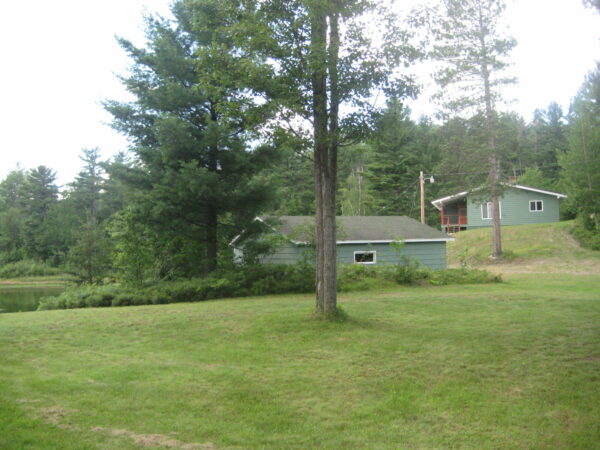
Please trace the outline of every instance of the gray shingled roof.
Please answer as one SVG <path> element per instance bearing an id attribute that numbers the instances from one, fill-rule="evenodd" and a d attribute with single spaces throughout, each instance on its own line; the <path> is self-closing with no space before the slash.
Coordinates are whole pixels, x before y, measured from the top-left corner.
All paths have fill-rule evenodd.
<path id="1" fill-rule="evenodd" d="M 338 229 L 337 238 L 339 244 L 346 241 L 367 242 L 377 241 L 414 240 L 454 240 L 450 236 L 429 226 L 423 224 L 411 218 L 404 216 L 345 216 L 337 218 Z M 267 221 L 275 220 L 274 227 L 280 232 L 294 241 L 309 241 L 309 231 L 314 225 L 314 216 L 280 216 L 278 217 L 269 217 Z"/>

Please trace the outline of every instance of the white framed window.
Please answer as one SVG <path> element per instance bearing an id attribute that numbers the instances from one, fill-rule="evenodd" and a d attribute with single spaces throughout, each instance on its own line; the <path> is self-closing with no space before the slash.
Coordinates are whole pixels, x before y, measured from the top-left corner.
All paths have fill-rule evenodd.
<path id="1" fill-rule="evenodd" d="M 354 263 L 363 264 L 376 264 L 376 251 L 354 251 Z"/>
<path id="2" fill-rule="evenodd" d="M 530 201 L 529 202 L 529 211 L 532 212 L 542 212 L 543 210 L 543 200 L 532 200 Z"/>
<path id="3" fill-rule="evenodd" d="M 491 220 L 493 217 L 493 204 L 492 202 L 488 202 L 486 203 L 481 205 L 481 218 L 484 220 Z M 501 202 L 499 202 L 499 213 L 500 219 L 502 216 L 502 211 Z"/>

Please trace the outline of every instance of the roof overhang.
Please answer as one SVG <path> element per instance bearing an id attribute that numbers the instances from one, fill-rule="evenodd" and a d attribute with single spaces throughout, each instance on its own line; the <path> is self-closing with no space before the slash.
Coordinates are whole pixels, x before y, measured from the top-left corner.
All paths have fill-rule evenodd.
<path id="1" fill-rule="evenodd" d="M 409 239 L 387 240 L 344 240 L 338 241 L 335 243 L 339 245 L 350 244 L 387 244 L 395 242 L 400 243 L 408 243 L 431 242 L 450 242 L 456 239 L 449 237 L 447 238 L 433 238 L 429 239 L 425 238 L 419 239 Z"/>
<path id="2" fill-rule="evenodd" d="M 447 203 L 463 198 L 467 196 L 469 192 L 465 191 L 460 193 L 449 196 L 434 200 L 431 203 L 439 210 L 441 210 L 443 205 Z"/>
<path id="3" fill-rule="evenodd" d="M 565 198 L 567 198 L 567 195 L 562 194 L 555 192 L 543 190 L 521 185 L 513 185 L 511 186 L 520 189 L 534 192 L 549 195 L 554 196 L 558 199 Z"/>
<path id="4" fill-rule="evenodd" d="M 456 194 L 434 200 L 430 203 L 439 210 L 441 210 L 443 205 L 465 197 L 471 192 L 482 189 L 481 188 L 477 188 L 472 191 L 466 191 Z M 558 199 L 567 198 L 566 195 L 555 192 L 543 190 L 521 185 L 513 185 L 505 183 L 500 183 L 505 186 L 538 193 L 553 196 Z"/>

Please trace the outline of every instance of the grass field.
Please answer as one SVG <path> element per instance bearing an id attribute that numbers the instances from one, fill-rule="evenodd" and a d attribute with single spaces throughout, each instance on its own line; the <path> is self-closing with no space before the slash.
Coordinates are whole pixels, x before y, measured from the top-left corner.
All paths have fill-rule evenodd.
<path id="1" fill-rule="evenodd" d="M 503 284 L 410 288 L 340 295 L 340 303 L 351 319 L 340 323 L 322 322 L 311 317 L 313 296 L 279 296 L 153 306 L 0 314 L 0 448 L 188 448 L 600 448 L 600 275 L 542 274 L 511 274 Z"/>
<path id="2" fill-rule="evenodd" d="M 470 265 L 494 270 L 496 272 L 515 273 L 567 273 L 600 274 L 600 252 L 586 249 L 581 247 L 572 236 L 569 231 L 573 226 L 573 221 L 531 225 L 507 226 L 502 227 L 502 242 L 505 253 L 505 260 L 494 261 L 489 258 L 492 251 L 492 239 L 491 228 L 484 228 L 465 231 L 455 234 L 455 241 L 448 244 L 448 259 L 451 266 L 458 266 L 463 259 Z"/>

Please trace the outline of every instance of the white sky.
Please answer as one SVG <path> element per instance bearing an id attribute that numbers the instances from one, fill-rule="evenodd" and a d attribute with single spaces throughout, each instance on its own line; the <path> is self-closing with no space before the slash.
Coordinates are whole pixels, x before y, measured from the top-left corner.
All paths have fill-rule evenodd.
<path id="1" fill-rule="evenodd" d="M 169 0 L 28 0 L 3 0 L 0 4 L 0 179 L 19 165 L 28 169 L 43 164 L 57 171 L 59 184 L 64 184 L 72 180 L 81 167 L 79 156 L 82 148 L 99 147 L 104 158 L 127 148 L 127 141 L 108 126 L 111 117 L 102 109 L 101 101 L 105 99 L 125 100 L 129 98 L 115 75 L 125 73 L 129 61 L 115 41 L 115 35 L 123 36 L 139 44 L 143 42 L 142 12 L 146 11 L 168 14 Z M 600 15 L 583 7 L 581 0 L 509 0 L 507 15 L 511 33 L 520 43 L 512 53 L 513 71 L 520 83 L 508 95 L 518 100 L 511 107 L 529 120 L 535 108 L 544 108 L 552 101 L 558 101 L 566 112 L 570 101 L 600 56 Z M 418 101 L 410 105 L 415 116 L 434 113 L 435 107 L 428 101 L 434 87 L 428 85 L 428 75 L 423 73 L 424 92 Z M 403 0 L 405 5 L 415 0 Z"/>

